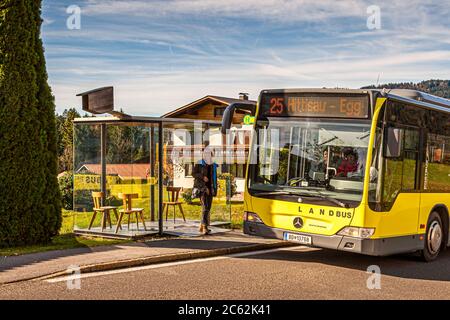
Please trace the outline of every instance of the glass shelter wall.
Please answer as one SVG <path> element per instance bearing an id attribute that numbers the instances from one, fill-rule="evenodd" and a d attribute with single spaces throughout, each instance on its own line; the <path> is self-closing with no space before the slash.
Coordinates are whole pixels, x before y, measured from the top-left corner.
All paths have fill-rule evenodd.
<path id="1" fill-rule="evenodd" d="M 78 123 L 74 127 L 74 207 L 76 212 L 74 229 L 78 231 L 83 230 L 93 234 L 100 233 L 115 235 L 133 236 L 158 232 L 158 164 L 157 149 L 159 132 L 157 124 L 115 122 L 104 124 Z M 99 203 L 95 203 L 96 196 L 102 196 Z"/>
<path id="2" fill-rule="evenodd" d="M 183 217 L 188 221 L 200 222 L 202 209 L 200 199 L 192 196 L 192 192 L 194 184 L 194 176 L 195 166 L 201 163 L 206 148 L 210 149 L 213 155 L 213 161 L 216 167 L 217 183 L 217 194 L 213 200 L 211 209 L 210 222 L 212 226 L 217 226 L 230 223 L 231 217 L 231 209 L 230 205 L 232 196 L 231 192 L 232 181 L 228 173 L 228 168 L 222 156 L 223 152 L 222 137 L 219 127 L 203 124 L 198 123 L 165 123 L 163 133 L 164 193 L 163 200 L 166 204 L 173 200 L 172 195 L 173 190 L 180 192 L 178 200 L 181 202 L 181 208 L 174 206 L 165 206 L 165 219 L 174 221 L 180 223 L 184 222 Z"/>
<path id="3" fill-rule="evenodd" d="M 74 123 L 74 205 L 75 215 L 74 230 L 79 233 L 133 237 L 159 232 L 175 232 L 183 233 L 183 228 L 197 229 L 201 218 L 201 200 L 192 198 L 192 189 L 194 181 L 192 174 L 195 165 L 201 161 L 205 145 L 205 140 L 209 140 L 211 147 L 218 150 L 222 148 L 220 130 L 202 122 L 182 121 L 106 121 L 98 120 Z M 228 173 L 227 166 L 220 157 L 215 157 L 218 181 L 218 193 L 213 202 L 211 213 L 211 225 L 230 223 L 231 214 L 230 201 L 232 196 L 233 182 Z M 162 176 L 159 180 L 160 160 L 162 161 Z M 100 202 L 95 201 L 96 196 L 101 196 Z M 127 203 L 124 199 L 131 201 L 131 208 Z M 163 214 L 160 220 L 160 207 Z"/>
<path id="4" fill-rule="evenodd" d="M 78 125 L 74 126 L 74 166 L 73 207 L 76 214 L 75 219 L 75 228 L 88 228 L 93 210 L 94 205 L 92 195 L 93 192 L 101 192 L 101 170 L 97 169 L 101 167 L 101 124 L 93 125 Z"/>
<path id="5" fill-rule="evenodd" d="M 157 185 L 158 171 L 154 169 L 158 166 L 155 152 L 158 139 L 158 129 L 156 124 L 129 123 L 107 124 L 106 159 L 106 205 L 120 208 L 118 214 L 120 219 L 121 211 L 127 208 L 123 198 L 130 194 L 132 209 L 141 209 L 143 213 L 126 213 L 122 216 L 121 227 L 129 234 L 136 235 L 148 231 L 157 231 L 158 189 Z"/>

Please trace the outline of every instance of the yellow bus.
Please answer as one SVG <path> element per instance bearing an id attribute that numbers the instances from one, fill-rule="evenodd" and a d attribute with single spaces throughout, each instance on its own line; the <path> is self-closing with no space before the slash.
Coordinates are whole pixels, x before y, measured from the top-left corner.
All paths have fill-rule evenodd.
<path id="1" fill-rule="evenodd" d="M 245 203 L 244 232 L 250 235 L 282 239 L 306 245 L 377 256 L 419 251 L 425 261 L 433 261 L 449 244 L 450 180 L 450 100 L 411 90 L 283 89 L 284 90 L 262 90 L 256 108 L 251 152 L 249 158 L 244 199 Z M 224 113 L 223 126 L 229 126 L 229 119 L 235 108 Z"/>

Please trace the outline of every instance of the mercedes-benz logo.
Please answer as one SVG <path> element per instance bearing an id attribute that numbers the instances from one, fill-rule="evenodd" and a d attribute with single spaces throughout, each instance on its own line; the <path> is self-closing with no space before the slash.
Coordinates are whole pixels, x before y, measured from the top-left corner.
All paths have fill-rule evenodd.
<path id="1" fill-rule="evenodd" d="M 294 227 L 299 229 L 303 227 L 303 220 L 299 217 L 295 217 L 293 221 L 293 223 Z"/>

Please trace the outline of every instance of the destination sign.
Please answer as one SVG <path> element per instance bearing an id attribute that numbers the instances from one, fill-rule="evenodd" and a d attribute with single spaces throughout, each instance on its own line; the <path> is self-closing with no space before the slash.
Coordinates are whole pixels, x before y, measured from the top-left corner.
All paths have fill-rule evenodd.
<path id="1" fill-rule="evenodd" d="M 278 94 L 265 94 L 261 99 L 260 115 L 271 117 L 287 117 L 291 116 L 300 117 L 359 118 L 368 118 L 369 114 L 369 99 L 368 95 L 328 95 L 297 93 L 284 93 Z"/>

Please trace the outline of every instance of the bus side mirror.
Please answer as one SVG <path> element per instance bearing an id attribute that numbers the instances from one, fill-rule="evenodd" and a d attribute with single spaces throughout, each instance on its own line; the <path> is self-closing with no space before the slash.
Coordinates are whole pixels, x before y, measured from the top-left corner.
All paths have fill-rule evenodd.
<path id="1" fill-rule="evenodd" d="M 387 127 L 385 130 L 384 157 L 387 158 L 397 158 L 401 156 L 402 155 L 403 143 L 403 138 L 404 130 L 399 128 Z"/>
<path id="2" fill-rule="evenodd" d="M 227 130 L 228 130 L 231 128 L 232 122 L 234 116 L 234 112 L 235 108 L 229 108 L 233 106 L 231 105 L 224 110 L 224 111 L 222 119 L 222 126 L 221 128 L 222 134 L 226 134 Z"/>
<path id="3" fill-rule="evenodd" d="M 222 126 L 221 130 L 222 134 L 226 134 L 227 132 L 231 127 L 233 119 L 235 112 L 239 110 L 249 114 L 254 115 L 256 110 L 256 105 L 253 103 L 248 102 L 250 103 L 233 103 L 228 106 L 225 110 L 222 119 Z"/>

